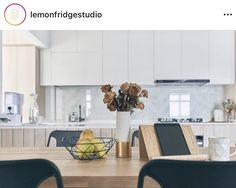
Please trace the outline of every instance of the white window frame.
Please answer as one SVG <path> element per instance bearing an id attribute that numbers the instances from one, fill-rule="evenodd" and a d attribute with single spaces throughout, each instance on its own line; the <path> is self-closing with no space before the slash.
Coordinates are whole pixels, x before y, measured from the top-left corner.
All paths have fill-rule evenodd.
<path id="1" fill-rule="evenodd" d="M 173 93 L 169 94 L 169 113 L 171 118 L 189 118 L 190 116 L 190 109 L 191 99 L 191 95 L 187 93 Z M 178 111 L 178 115 L 172 115 L 171 112 L 172 111 L 171 108 L 172 104 L 170 103 L 178 103 L 179 108 Z M 189 105 L 189 111 L 187 115 L 182 114 L 182 105 L 180 105 L 184 103 L 188 103 Z M 183 96 L 187 96 L 187 99 L 183 99 Z M 175 95 L 176 99 L 173 99 Z"/>

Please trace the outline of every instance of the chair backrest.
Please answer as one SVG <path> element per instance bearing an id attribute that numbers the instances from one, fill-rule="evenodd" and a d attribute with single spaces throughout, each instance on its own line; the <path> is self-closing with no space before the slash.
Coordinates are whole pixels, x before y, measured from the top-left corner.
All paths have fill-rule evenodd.
<path id="1" fill-rule="evenodd" d="M 134 146 L 134 142 L 135 140 L 134 141 L 135 137 L 139 139 L 139 131 L 137 130 L 135 130 L 132 135 L 131 146 Z"/>
<path id="2" fill-rule="evenodd" d="M 225 162 L 221 161 L 215 162 L 217 161 L 193 161 L 171 160 L 151 160 L 144 165 L 140 171 L 138 181 L 138 188 L 143 188 L 144 181 L 144 177 L 148 176 L 154 179 L 160 184 L 162 188 L 222 188 L 232 188 L 236 187 L 235 185 L 236 173 L 236 161 L 229 161 Z"/>
<path id="3" fill-rule="evenodd" d="M 0 187 L 5 188 L 38 188 L 39 185 L 45 180 L 50 177 L 55 177 L 57 188 L 63 188 L 63 184 L 61 175 L 59 170 L 56 165 L 52 162 L 48 160 L 44 159 L 32 159 L 28 160 L 24 160 L 6 161 L 0 161 Z"/>
<path id="4" fill-rule="evenodd" d="M 74 130 L 76 131 L 68 130 L 55 130 L 51 132 L 48 139 L 47 146 L 47 148 L 50 144 L 51 139 L 52 137 L 56 139 L 56 146 L 58 147 L 62 147 L 66 145 L 66 146 L 75 145 L 82 131 Z M 62 139 L 66 140 L 62 143 Z"/>

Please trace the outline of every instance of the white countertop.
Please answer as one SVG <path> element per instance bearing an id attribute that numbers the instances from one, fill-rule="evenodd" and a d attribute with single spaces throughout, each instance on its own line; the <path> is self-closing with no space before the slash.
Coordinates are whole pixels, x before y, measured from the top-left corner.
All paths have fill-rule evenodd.
<path id="1" fill-rule="evenodd" d="M 0 123 L 0 128 L 4 128 L 9 129 L 9 128 L 24 129 L 52 129 L 77 128 L 81 129 L 90 128 L 105 128 L 115 128 L 115 120 L 89 120 L 87 121 L 79 122 L 75 122 L 55 121 L 47 121 L 37 124 L 30 124 L 26 123 L 22 124 L 23 123 L 12 124 L 4 123 Z M 232 125 L 236 125 L 236 122 L 203 122 L 199 123 L 180 123 L 183 124 L 197 126 L 211 126 L 211 125 L 215 126 Z M 139 125 L 151 125 L 155 123 L 155 121 L 153 120 L 131 120 L 131 127 L 134 128 L 138 128 Z"/>

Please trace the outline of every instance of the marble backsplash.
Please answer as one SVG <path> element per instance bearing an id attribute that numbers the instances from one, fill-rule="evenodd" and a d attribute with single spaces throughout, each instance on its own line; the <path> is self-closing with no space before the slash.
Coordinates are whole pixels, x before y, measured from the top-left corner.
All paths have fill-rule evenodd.
<path id="1" fill-rule="evenodd" d="M 132 119 L 143 120 L 155 120 L 159 117 L 166 117 L 166 118 L 170 116 L 169 107 L 170 109 L 169 100 L 169 94 L 190 94 L 190 117 L 200 117 L 204 119 L 204 121 L 208 121 L 211 119 L 214 108 L 217 106 L 221 107 L 222 102 L 224 99 L 224 86 L 147 86 L 143 88 L 146 88 L 149 92 L 149 98 L 143 98 L 142 101 L 144 102 L 145 106 L 144 110 L 137 110 L 131 115 Z M 116 115 L 116 112 L 110 112 L 103 103 L 103 94 L 101 91 L 99 86 L 79 86 L 77 87 L 56 87 L 56 118 L 62 120 L 68 120 L 69 114 L 73 111 L 77 111 L 80 104 L 82 107 L 82 116 L 89 120 L 106 120 L 115 119 Z M 114 92 L 118 90 L 118 88 L 113 88 Z"/>

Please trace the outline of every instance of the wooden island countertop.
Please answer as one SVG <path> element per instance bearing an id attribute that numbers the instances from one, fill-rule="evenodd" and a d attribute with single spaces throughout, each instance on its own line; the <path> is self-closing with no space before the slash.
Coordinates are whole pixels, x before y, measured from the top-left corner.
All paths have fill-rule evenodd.
<path id="1" fill-rule="evenodd" d="M 67 150 L 64 148 L 0 148 L 0 160 L 14 160 L 23 159 L 42 158 L 50 160 L 54 162 L 58 167 L 62 175 L 65 188 L 129 188 L 133 188 L 137 187 L 137 180 L 140 169 L 144 165 L 146 161 L 139 159 L 138 154 L 138 148 L 133 148 L 132 154 L 132 158 L 116 158 L 114 152 L 111 151 L 106 157 L 105 159 L 95 160 L 74 160 Z M 51 179 L 45 182 L 41 187 L 53 187 L 53 180 Z M 149 178 L 146 182 L 149 188 L 153 187 L 157 187 L 157 184 L 152 182 Z"/>

